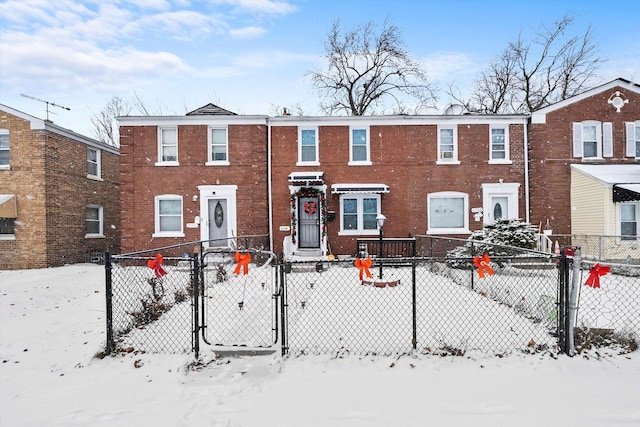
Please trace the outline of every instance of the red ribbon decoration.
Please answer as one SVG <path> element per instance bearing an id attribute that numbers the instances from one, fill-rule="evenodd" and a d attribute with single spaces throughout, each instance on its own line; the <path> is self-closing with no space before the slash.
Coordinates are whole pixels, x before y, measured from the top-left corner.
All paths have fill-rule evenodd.
<path id="1" fill-rule="evenodd" d="M 153 269 L 154 272 L 156 277 L 160 278 L 168 273 L 162 268 L 163 259 L 162 254 L 158 253 L 155 258 L 155 260 L 148 260 L 147 264 L 148 264 L 149 268 Z"/>
<path id="2" fill-rule="evenodd" d="M 249 253 L 244 253 L 236 252 L 234 258 L 237 264 L 233 272 L 235 274 L 240 274 L 242 268 L 243 274 L 248 275 L 248 265 L 251 260 L 251 257 Z"/>
<path id="3" fill-rule="evenodd" d="M 610 267 L 606 266 L 601 266 L 597 262 L 591 269 L 588 277 L 584 285 L 595 288 L 600 288 L 600 276 L 603 276 L 610 272 Z"/>
<path id="4" fill-rule="evenodd" d="M 317 211 L 317 207 L 315 202 L 313 202 L 307 201 L 306 203 L 305 201 L 304 209 L 307 214 L 312 215 Z"/>
<path id="5" fill-rule="evenodd" d="M 474 257 L 473 261 L 474 265 L 478 268 L 478 273 L 480 278 L 485 278 L 485 270 L 488 275 L 493 275 L 495 271 L 491 268 L 490 264 L 490 257 L 486 252 L 481 258 L 476 256 Z"/>
<path id="6" fill-rule="evenodd" d="M 372 261 L 370 257 L 366 259 L 364 259 L 356 258 L 355 265 L 359 270 L 359 278 L 362 282 L 363 278 L 363 271 L 369 279 L 373 277 L 369 269 L 372 265 Z"/>

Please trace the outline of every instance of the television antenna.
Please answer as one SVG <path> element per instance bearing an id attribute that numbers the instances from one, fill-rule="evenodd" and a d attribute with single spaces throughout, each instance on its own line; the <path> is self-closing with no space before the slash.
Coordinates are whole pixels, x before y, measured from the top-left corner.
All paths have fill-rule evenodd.
<path id="1" fill-rule="evenodd" d="M 46 120 L 49 121 L 49 115 L 50 111 L 49 106 L 51 106 L 61 108 L 70 111 L 70 108 L 45 100 L 35 97 L 24 94 L 21 94 L 21 96 L 27 98 L 42 102 L 46 104 Z M 56 113 L 50 112 L 54 115 Z"/>

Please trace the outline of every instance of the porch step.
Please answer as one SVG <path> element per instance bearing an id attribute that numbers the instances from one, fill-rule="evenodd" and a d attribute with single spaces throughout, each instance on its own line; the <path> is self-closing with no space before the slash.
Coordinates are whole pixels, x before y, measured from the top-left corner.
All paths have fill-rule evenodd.
<path id="1" fill-rule="evenodd" d="M 317 258 L 322 256 L 322 253 L 320 249 L 299 249 L 295 251 L 294 251 L 293 255 L 300 257 Z"/>

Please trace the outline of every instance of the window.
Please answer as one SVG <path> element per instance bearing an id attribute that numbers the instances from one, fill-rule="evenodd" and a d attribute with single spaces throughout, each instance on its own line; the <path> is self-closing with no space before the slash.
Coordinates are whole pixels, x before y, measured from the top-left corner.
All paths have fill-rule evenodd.
<path id="1" fill-rule="evenodd" d="M 317 128 L 306 128 L 308 129 L 301 128 L 299 131 L 299 157 L 298 165 L 319 165 L 318 155 Z"/>
<path id="2" fill-rule="evenodd" d="M 370 159 L 369 130 L 360 128 L 350 128 L 350 158 L 349 165 L 371 165 Z"/>
<path id="3" fill-rule="evenodd" d="M 0 239 L 6 238 L 7 239 L 11 239 L 15 237 L 15 218 L 0 218 Z"/>
<path id="4" fill-rule="evenodd" d="M 207 165 L 229 165 L 228 150 L 227 128 L 212 128 L 209 128 L 208 160 Z"/>
<path id="5" fill-rule="evenodd" d="M 9 131 L 6 129 L 0 129 L 0 169 L 4 169 L 9 168 L 10 151 L 9 150 Z"/>
<path id="6" fill-rule="evenodd" d="M 100 166 L 101 160 L 101 154 L 100 150 L 95 149 L 87 147 L 87 176 L 94 178 L 100 178 L 101 174 L 101 170 Z"/>
<path id="7" fill-rule="evenodd" d="M 184 237 L 183 228 L 183 201 L 182 196 L 176 195 L 161 195 L 155 197 L 155 232 L 153 237 Z"/>
<path id="8" fill-rule="evenodd" d="M 626 156 L 631 157 L 640 158 L 640 120 L 637 121 L 625 123 L 626 135 Z"/>
<path id="9" fill-rule="evenodd" d="M 427 233 L 436 234 L 436 233 L 451 234 L 469 233 L 468 214 L 468 195 L 464 193 L 454 192 L 439 192 L 429 194 L 427 202 L 428 206 L 428 228 Z"/>
<path id="10" fill-rule="evenodd" d="M 457 139 L 457 127 L 438 127 L 438 155 L 437 164 L 461 164 L 458 160 Z"/>
<path id="11" fill-rule="evenodd" d="M 158 161 L 156 165 L 178 166 L 178 149 L 177 128 L 159 128 L 158 133 Z"/>
<path id="12" fill-rule="evenodd" d="M 509 138 L 508 125 L 503 126 L 490 126 L 490 158 L 489 163 L 511 163 L 509 156 Z"/>
<path id="13" fill-rule="evenodd" d="M 585 159 L 600 159 L 604 157 L 613 157 L 613 134 L 612 123 L 608 122 L 602 123 L 598 121 L 585 121 L 583 122 L 573 123 L 573 156 Z"/>
<path id="14" fill-rule="evenodd" d="M 103 232 L 103 208 L 98 205 L 87 205 L 85 212 L 85 237 L 104 237 Z"/>
<path id="15" fill-rule="evenodd" d="M 637 240 L 638 236 L 638 227 L 639 209 L 640 203 L 636 202 L 629 203 L 618 203 L 619 223 L 621 240 Z"/>
<path id="16" fill-rule="evenodd" d="M 341 196 L 340 200 L 341 208 L 341 226 L 340 235 L 375 234 L 378 232 L 376 218 L 379 213 L 380 200 L 380 196 L 376 194 L 346 194 Z"/>

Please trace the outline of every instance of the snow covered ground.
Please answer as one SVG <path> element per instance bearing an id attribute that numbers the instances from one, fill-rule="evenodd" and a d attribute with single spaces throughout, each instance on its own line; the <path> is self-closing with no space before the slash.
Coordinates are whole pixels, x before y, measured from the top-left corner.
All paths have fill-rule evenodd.
<path id="1" fill-rule="evenodd" d="M 399 357 L 309 356 L 282 358 L 277 354 L 267 356 L 217 357 L 208 347 L 201 348 L 202 363 L 192 366 L 193 356 L 131 353 L 101 358 L 95 357 L 104 349 L 105 335 L 104 267 L 88 264 L 36 270 L 0 271 L 0 426 L 126 426 L 137 425 L 170 426 L 426 426 L 640 426 L 640 351 L 620 356 L 606 349 L 571 358 L 543 353 L 532 355 L 512 354 L 503 358 L 412 355 Z"/>

